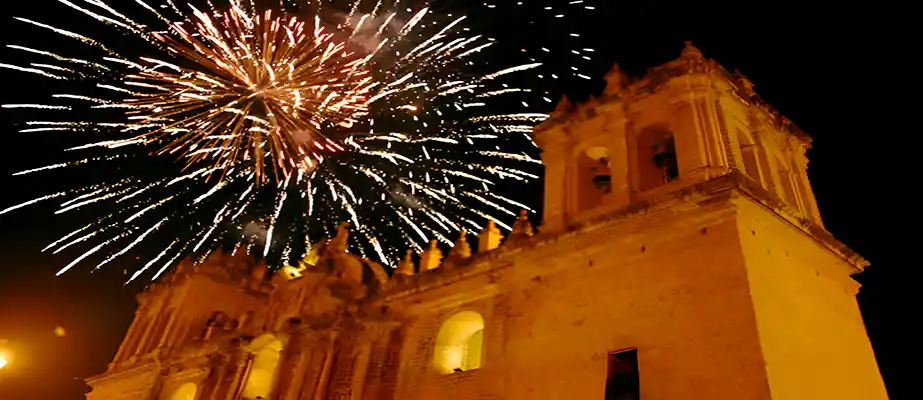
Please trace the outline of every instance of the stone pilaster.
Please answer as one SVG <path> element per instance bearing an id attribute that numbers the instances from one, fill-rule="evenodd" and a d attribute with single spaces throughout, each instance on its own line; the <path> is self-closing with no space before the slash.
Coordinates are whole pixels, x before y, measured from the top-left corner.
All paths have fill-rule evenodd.
<path id="1" fill-rule="evenodd" d="M 299 329 L 292 332 L 282 354 L 279 366 L 279 376 L 275 385 L 276 389 L 274 398 L 282 400 L 297 399 L 299 391 L 304 381 L 304 375 L 307 363 L 310 359 L 311 349 L 307 347 L 311 333 L 303 329 Z"/>
<path id="2" fill-rule="evenodd" d="M 213 400 L 216 392 L 220 389 L 220 383 L 223 377 L 227 374 L 229 365 L 233 357 L 228 355 L 220 354 L 211 355 L 208 364 L 209 371 L 207 376 L 198 384 L 199 388 L 199 399 L 208 400 Z"/>
<path id="3" fill-rule="evenodd" d="M 218 378 L 217 382 L 216 389 L 211 398 L 203 398 L 206 400 L 237 400 L 240 396 L 243 390 L 253 359 L 253 354 L 247 352 L 240 349 L 235 349 L 232 354 L 222 375 Z"/>
<path id="4" fill-rule="evenodd" d="M 323 398 L 327 400 L 349 400 L 353 398 L 352 385 L 356 363 L 358 356 L 358 348 L 355 335 L 343 332 L 339 335 L 335 343 L 335 348 L 327 387 Z"/>
<path id="5" fill-rule="evenodd" d="M 142 307 L 136 310 L 134 319 L 127 332 L 124 339 L 119 348 L 112 362 L 108 367 L 111 371 L 117 364 L 133 354 L 132 349 L 129 349 L 135 341 L 134 342 L 135 335 L 139 334 L 140 327 L 143 323 L 142 319 L 146 309 Z"/>
<path id="6" fill-rule="evenodd" d="M 378 327 L 372 326 L 370 330 L 365 332 L 356 338 L 355 348 L 354 349 L 352 375 L 350 381 L 350 395 L 349 399 L 362 399 L 369 373 L 369 367 L 371 363 L 372 349 L 375 342 L 376 342 L 379 331 Z"/>
<path id="7" fill-rule="evenodd" d="M 329 331 L 325 332 L 317 332 L 315 338 L 311 343 L 312 351 L 306 366 L 304 375 L 302 375 L 303 383 L 299 400 L 323 400 L 329 383 L 335 355 L 334 349 L 338 333 L 337 331 Z"/>
<path id="8" fill-rule="evenodd" d="M 396 372 L 399 368 L 396 358 L 392 357 L 394 342 L 398 326 L 394 323 L 377 324 L 374 337 L 370 341 L 368 361 L 361 397 L 353 397 L 357 399 L 369 400 L 388 399 L 393 398 L 393 387 L 396 380 Z M 399 353 L 399 343 L 396 347 Z"/>

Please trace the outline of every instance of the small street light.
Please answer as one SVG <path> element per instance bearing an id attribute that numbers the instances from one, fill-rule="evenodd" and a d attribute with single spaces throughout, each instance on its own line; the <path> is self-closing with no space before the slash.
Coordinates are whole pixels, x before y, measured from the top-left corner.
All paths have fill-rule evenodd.
<path id="1" fill-rule="evenodd" d="M 12 356 L 11 350 L 8 350 L 5 345 L 8 343 L 6 340 L 0 340 L 0 372 L 11 362 Z"/>

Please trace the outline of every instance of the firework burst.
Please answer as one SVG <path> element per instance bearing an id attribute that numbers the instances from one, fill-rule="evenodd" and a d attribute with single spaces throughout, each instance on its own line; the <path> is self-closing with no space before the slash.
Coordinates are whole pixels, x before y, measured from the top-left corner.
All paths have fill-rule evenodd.
<path id="1" fill-rule="evenodd" d="M 314 167 L 312 152 L 343 150 L 337 143 L 324 140 L 322 130 L 325 125 L 351 126 L 368 113 L 369 95 L 380 82 L 374 81 L 366 67 L 373 57 L 364 57 L 346 51 L 347 43 L 334 41 L 335 33 L 327 33 L 318 20 L 311 26 L 293 17 L 275 17 L 271 9 L 259 16 L 250 16 L 236 5 L 214 18 L 196 10 L 194 29 L 188 33 L 182 23 L 170 24 L 173 35 L 152 33 L 154 38 L 193 68 L 185 68 L 156 59 L 143 59 L 138 64 L 138 72 L 126 75 L 124 83 L 140 91 L 123 102 L 140 121 L 159 125 L 154 130 L 131 140 L 144 139 L 145 144 L 169 141 L 160 152 L 185 154 L 189 167 L 208 160 L 228 170 L 243 160 L 262 160 L 267 153 L 279 175 L 287 175 L 297 168 L 309 169 Z M 264 180 L 263 163 L 256 162 L 254 172 L 258 181 Z"/>
<path id="2" fill-rule="evenodd" d="M 56 253 L 75 247 L 84 249 L 59 274 L 90 258 L 99 259 L 96 269 L 131 251 L 145 261 L 129 274 L 132 281 L 148 271 L 154 280 L 181 257 L 194 256 L 201 260 L 217 248 L 234 245 L 234 251 L 256 252 L 281 265 L 309 251 L 312 242 L 329 235 L 339 222 L 348 221 L 361 238 L 352 250 L 392 266 L 406 247 L 419 250 L 431 239 L 451 244 L 458 231 L 480 230 L 491 219 L 504 229 L 526 203 L 495 188 L 537 178 L 538 163 L 528 133 L 546 114 L 530 112 L 518 97 L 531 91 L 503 84 L 503 77 L 540 67 L 539 63 L 501 66 L 483 74 L 471 71 L 472 59 L 495 44 L 482 36 L 468 33 L 464 16 L 437 15 L 428 8 L 411 9 L 398 3 L 352 1 L 335 22 L 324 22 L 322 1 L 304 3 L 312 6 L 308 18 L 260 8 L 246 0 L 229 0 L 229 4 L 193 7 L 167 0 L 160 6 L 137 0 L 139 18 L 131 18 L 100 0 L 82 6 L 66 0 L 57 1 L 105 24 L 130 34 L 152 54 L 126 56 L 95 39 L 24 18 L 18 20 L 82 42 L 97 56 L 76 57 L 19 45 L 8 47 L 48 61 L 28 65 L 0 64 L 0 68 L 12 69 L 71 84 L 79 92 L 53 94 L 54 104 L 7 104 L 4 108 L 28 108 L 60 118 L 29 121 L 21 133 L 79 132 L 96 139 L 68 149 L 84 156 L 67 162 L 25 170 L 15 175 L 33 175 L 66 168 L 91 178 L 79 185 L 1 210 L 0 214 L 43 201 L 60 201 L 59 214 L 79 210 L 96 218 L 46 247 Z"/>

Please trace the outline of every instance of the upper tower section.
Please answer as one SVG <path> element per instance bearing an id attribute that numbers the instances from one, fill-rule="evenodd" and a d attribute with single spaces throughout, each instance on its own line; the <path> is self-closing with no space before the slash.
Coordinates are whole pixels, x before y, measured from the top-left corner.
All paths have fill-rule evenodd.
<path id="1" fill-rule="evenodd" d="M 572 104 L 564 98 L 550 118 L 535 129 L 535 140 L 544 151 L 542 157 L 546 169 L 545 182 L 544 225 L 546 230 L 553 231 L 617 209 L 736 171 L 783 204 L 798 217 L 821 225 L 820 217 L 806 172 L 808 162 L 805 154 L 812 140 L 755 94 L 752 83 L 739 73 L 730 73 L 713 60 L 707 59 L 688 41 L 679 58 L 650 70 L 642 79 L 630 80 L 616 65 L 606 76 L 607 85 L 602 95 L 581 104 Z"/>

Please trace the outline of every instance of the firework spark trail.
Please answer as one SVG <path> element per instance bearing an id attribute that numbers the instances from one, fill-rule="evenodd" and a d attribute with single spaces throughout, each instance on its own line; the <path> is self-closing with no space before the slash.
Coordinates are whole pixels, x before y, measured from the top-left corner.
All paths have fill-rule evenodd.
<path id="1" fill-rule="evenodd" d="M 270 220 L 269 228 L 268 228 L 265 241 L 265 245 L 263 254 L 264 258 L 268 254 L 271 247 L 273 232 L 275 228 L 275 224 L 284 205 L 288 195 L 287 190 L 282 190 L 278 199 L 276 202 L 276 206 L 273 214 Z M 281 185 L 287 189 L 290 182 L 291 176 Z"/>
<path id="2" fill-rule="evenodd" d="M 9 69 L 32 73 L 36 74 L 50 78 L 57 79 L 64 79 L 63 77 L 49 73 L 39 69 L 23 67 L 19 67 L 19 66 L 2 63 L 0 63 L 0 68 L 4 68 Z"/>
<path id="3" fill-rule="evenodd" d="M 14 17 L 14 19 L 43 28 L 50 30 L 63 36 L 78 40 L 86 44 L 100 49 L 112 55 L 117 56 L 117 54 L 109 49 L 103 44 L 92 39 L 78 34 L 33 21 L 24 18 Z"/>
<path id="4" fill-rule="evenodd" d="M 43 252 L 47 251 L 47 250 L 56 246 L 60 243 L 81 232 L 92 227 L 94 225 L 90 224 L 83 227 L 70 233 L 50 244 L 41 250 Z"/>
<path id="5" fill-rule="evenodd" d="M 72 268 L 81 261 L 95 253 L 101 249 L 105 246 L 114 242 L 123 237 L 128 235 L 128 233 L 123 233 L 101 243 L 90 250 L 79 256 L 57 272 L 55 276 L 59 276 L 66 272 Z"/>
<path id="6" fill-rule="evenodd" d="M 27 47 L 14 45 L 9 45 L 6 47 L 53 58 L 60 61 L 91 66 L 99 70 L 105 71 L 109 71 L 110 69 L 104 65 L 92 62 L 86 60 L 63 57 L 58 55 L 54 53 L 32 49 Z"/>
<path id="7" fill-rule="evenodd" d="M 63 196 L 69 193 L 65 192 L 59 192 L 54 194 L 44 196 L 15 205 L 2 210 L 0 210 L 0 215 L 5 214 L 11 211 L 37 203 L 45 200 L 62 196 Z"/>
<path id="8" fill-rule="evenodd" d="M 131 282 L 135 280 L 139 276 L 145 272 L 154 264 L 164 257 L 175 244 L 179 242 L 179 240 L 175 240 L 156 256 L 145 264 L 145 265 L 137 270 L 128 280 L 126 284 Z"/>
<path id="9" fill-rule="evenodd" d="M 142 58 L 112 49 L 100 40 L 24 18 L 17 20 L 84 43 L 103 56 L 86 60 L 23 46 L 9 47 L 33 56 L 50 57 L 66 66 L 0 64 L 4 68 L 60 80 L 78 79 L 94 86 L 92 93 L 56 94 L 51 98 L 69 103 L 7 105 L 50 113 L 72 110 L 87 121 L 30 121 L 25 133 L 62 131 L 103 132 L 112 136 L 71 147 L 69 151 L 95 151 L 94 156 L 21 171 L 18 175 L 47 173 L 65 168 L 89 168 L 91 161 L 135 160 L 143 173 L 111 183 L 101 183 L 38 198 L 6 209 L 1 214 L 54 197 L 67 197 L 58 214 L 94 203 L 111 205 L 110 213 L 48 245 L 57 253 L 82 242 L 91 248 L 60 270 L 61 274 L 110 245 L 125 240 L 119 250 L 103 257 L 97 268 L 150 242 L 164 241 L 164 232 L 182 232 L 152 253 L 156 255 L 130 275 L 130 282 L 164 261 L 152 278 L 160 277 L 177 259 L 193 256 L 200 260 L 220 245 L 222 236 L 244 237 L 243 229 L 252 223 L 265 231 L 265 242 L 246 244 L 248 250 L 262 245 L 262 256 L 288 259 L 293 251 L 308 252 L 312 238 L 329 234 L 339 221 L 349 221 L 366 240 L 355 249 L 393 267 L 408 246 L 419 251 L 432 237 L 448 245 L 462 226 L 480 229 L 488 220 L 510 230 L 495 214 L 516 217 L 510 207 L 527 208 L 523 202 L 490 192 L 499 177 L 521 182 L 537 178 L 529 165 L 541 162 L 518 149 L 518 143 L 531 142 L 526 132 L 548 116 L 500 106 L 499 113 L 488 107 L 498 98 L 530 93 L 500 82 L 508 75 L 538 69 L 540 62 L 497 67 L 492 74 L 471 76 L 462 66 L 494 44 L 482 35 L 465 33 L 466 15 L 444 19 L 428 8 L 404 11 L 397 3 L 387 10 L 382 0 L 363 6 L 360 0 L 351 3 L 341 28 L 324 25 L 319 17 L 302 20 L 274 10 L 258 11 L 251 1 L 237 0 L 184 12 L 172 1 L 134 0 L 148 16 L 129 16 L 104 1 L 57 0 L 90 18 L 131 35 L 155 49 Z M 181 172 L 171 166 L 152 175 L 146 160 L 168 160 L 185 166 Z M 238 234 L 225 236 L 226 225 Z"/>
<path id="10" fill-rule="evenodd" d="M 97 270 L 106 264 L 129 251 L 144 240 L 147 236 L 161 227 L 170 217 L 167 217 L 157 223 L 146 231 L 140 235 L 131 243 L 125 247 L 121 250 L 110 256 L 95 267 L 94 270 Z"/>
<path id="11" fill-rule="evenodd" d="M 71 107 L 65 106 L 44 105 L 38 104 L 5 104 L 0 107 L 9 109 L 14 108 L 32 108 L 37 109 L 58 110 L 71 110 Z"/>

